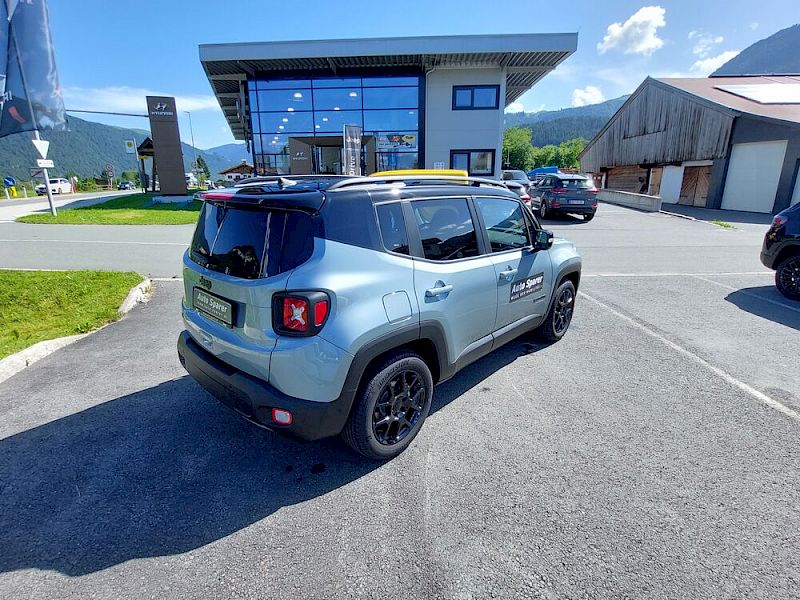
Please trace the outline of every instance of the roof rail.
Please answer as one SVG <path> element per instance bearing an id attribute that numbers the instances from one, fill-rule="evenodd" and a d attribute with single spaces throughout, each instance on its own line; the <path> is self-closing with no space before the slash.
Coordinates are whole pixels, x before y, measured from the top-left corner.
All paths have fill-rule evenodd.
<path id="1" fill-rule="evenodd" d="M 506 185 L 502 182 L 484 178 L 443 175 L 394 175 L 390 176 L 374 177 L 369 176 L 349 178 L 335 183 L 328 187 L 326 191 L 333 191 L 345 188 L 373 185 L 399 183 L 407 185 L 444 185 L 459 184 L 477 187 L 486 186 L 508 189 Z"/>

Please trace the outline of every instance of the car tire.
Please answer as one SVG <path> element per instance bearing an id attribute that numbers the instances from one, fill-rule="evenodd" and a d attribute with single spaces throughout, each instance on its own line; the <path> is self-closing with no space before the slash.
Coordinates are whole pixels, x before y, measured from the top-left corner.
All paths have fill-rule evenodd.
<path id="1" fill-rule="evenodd" d="M 777 266 L 775 276 L 775 283 L 778 290 L 781 294 L 790 299 L 800 301 L 800 255 L 789 256 Z"/>
<path id="2" fill-rule="evenodd" d="M 541 201 L 539 209 L 539 216 L 542 220 L 546 218 L 548 213 L 546 205 L 544 199 L 541 199 Z"/>
<path id="3" fill-rule="evenodd" d="M 408 447 L 419 431 L 429 412 L 433 395 L 433 382 L 430 370 L 420 356 L 405 350 L 389 357 L 368 373 L 362 384 L 354 407 L 342 432 L 343 439 L 351 448 L 363 456 L 373 460 L 388 460 L 398 455 Z M 391 389 L 401 392 L 392 396 Z"/>
<path id="4" fill-rule="evenodd" d="M 552 304 L 544 322 L 535 330 L 535 336 L 548 343 L 554 343 L 560 340 L 566 333 L 570 325 L 574 311 L 576 292 L 574 285 L 570 280 L 565 280 L 559 285 L 554 294 Z"/>
<path id="5" fill-rule="evenodd" d="M 587 213 L 583 215 L 583 220 L 587 222 L 592 220 L 595 216 L 595 213 L 593 212 L 591 213 Z"/>

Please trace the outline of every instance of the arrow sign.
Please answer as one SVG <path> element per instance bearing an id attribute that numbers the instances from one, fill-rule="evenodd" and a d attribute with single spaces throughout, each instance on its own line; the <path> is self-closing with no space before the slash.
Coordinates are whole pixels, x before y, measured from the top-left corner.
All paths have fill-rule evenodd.
<path id="1" fill-rule="evenodd" d="M 42 159 L 46 159 L 48 153 L 50 142 L 48 141 L 39 139 L 39 140 L 34 139 L 32 142 L 38 153 Z"/>

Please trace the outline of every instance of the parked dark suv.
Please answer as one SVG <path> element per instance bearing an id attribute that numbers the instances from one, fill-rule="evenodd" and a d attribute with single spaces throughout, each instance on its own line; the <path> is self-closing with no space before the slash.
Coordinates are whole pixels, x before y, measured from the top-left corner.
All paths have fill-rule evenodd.
<path id="1" fill-rule="evenodd" d="M 545 176 L 540 183 L 532 187 L 530 192 L 532 209 L 538 212 L 540 218 L 545 218 L 556 213 L 564 214 L 569 213 L 581 215 L 586 222 L 593 219 L 597 210 L 597 197 L 598 191 L 591 178 L 584 175 L 559 173 Z"/>
<path id="2" fill-rule="evenodd" d="M 460 177 L 423 177 L 355 178 L 285 177 L 253 180 L 231 189 L 207 192 L 191 246 L 184 257 L 183 331 L 177 347 L 184 368 L 204 387 L 237 412 L 258 425 L 312 440 L 340 434 L 353 449 L 372 459 L 385 459 L 397 455 L 413 440 L 429 412 L 435 384 L 451 377 L 464 367 L 526 331 L 536 330 L 545 341 L 555 342 L 566 333 L 572 317 L 582 264 L 574 245 L 543 230 L 518 196 L 498 182 Z"/>
<path id="3" fill-rule="evenodd" d="M 786 297 L 795 300 L 800 300 L 800 202 L 775 216 L 770 227 L 765 236 L 761 254 L 761 262 L 767 267 L 776 271 L 775 278 L 776 287 Z"/>

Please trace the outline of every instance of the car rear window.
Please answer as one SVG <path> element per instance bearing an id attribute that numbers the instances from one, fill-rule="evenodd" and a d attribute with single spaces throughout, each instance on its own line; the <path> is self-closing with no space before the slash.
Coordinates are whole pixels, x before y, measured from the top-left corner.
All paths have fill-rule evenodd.
<path id="1" fill-rule="evenodd" d="M 221 205 L 206 203 L 202 208 L 190 249 L 190 255 L 193 261 L 208 269 L 236 277 L 250 279 L 273 276 L 291 269 L 306 261 L 313 251 L 313 224 L 310 215 L 299 211 L 289 211 Z"/>
<path id="2" fill-rule="evenodd" d="M 584 178 L 579 179 L 566 179 L 562 180 L 562 184 L 564 188 L 571 189 L 589 189 L 595 186 L 591 180 Z"/>

